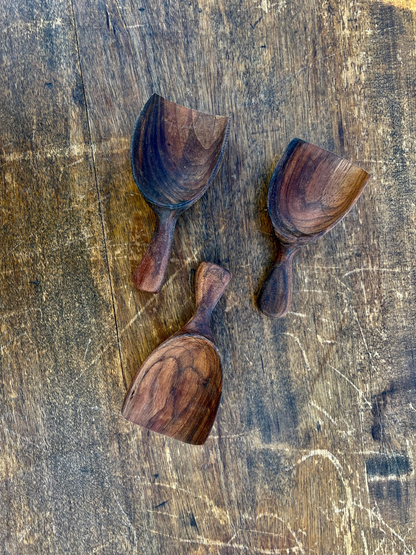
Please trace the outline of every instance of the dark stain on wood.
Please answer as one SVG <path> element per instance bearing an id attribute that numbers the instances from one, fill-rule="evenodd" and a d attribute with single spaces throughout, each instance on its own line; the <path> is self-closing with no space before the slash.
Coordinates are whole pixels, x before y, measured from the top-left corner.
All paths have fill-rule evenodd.
<path id="1" fill-rule="evenodd" d="M 154 507 L 155 509 L 163 507 L 165 504 L 169 502 L 169 500 L 165 500 Z"/>
<path id="2" fill-rule="evenodd" d="M 407 455 L 395 455 L 381 454 L 378 456 L 366 457 L 366 471 L 369 476 L 385 476 L 394 475 L 398 477 L 409 474 L 413 471 L 410 459 Z"/>
<path id="3" fill-rule="evenodd" d="M 190 515 L 190 523 L 191 527 L 195 528 L 199 533 L 199 529 L 195 518 L 195 516 L 192 511 Z"/>

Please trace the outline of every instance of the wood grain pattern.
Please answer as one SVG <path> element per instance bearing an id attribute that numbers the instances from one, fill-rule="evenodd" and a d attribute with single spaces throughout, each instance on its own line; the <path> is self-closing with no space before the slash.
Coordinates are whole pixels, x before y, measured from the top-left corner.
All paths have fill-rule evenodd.
<path id="1" fill-rule="evenodd" d="M 279 241 L 279 250 L 276 262 L 263 285 L 259 298 L 259 306 L 264 314 L 275 317 L 284 317 L 289 310 L 292 297 L 292 258 L 298 248 L 320 237 L 332 229 L 351 209 L 361 194 L 370 176 L 367 172 L 333 153 L 300 139 L 294 139 L 290 143 L 276 167 L 269 185 L 267 205 L 274 231 Z"/>
<path id="2" fill-rule="evenodd" d="M 205 443 L 214 422 L 222 389 L 222 373 L 220 359 L 212 343 L 191 335 L 167 340 L 145 361 L 127 394 L 122 413 L 125 418 L 148 429 L 174 438 L 183 442 L 199 445 Z"/>
<path id="3" fill-rule="evenodd" d="M 156 228 L 151 242 L 140 264 L 134 274 L 134 281 L 137 288 L 144 291 L 155 293 L 159 292 L 164 280 L 169 260 L 176 221 L 179 216 L 202 196 L 213 180 L 221 162 L 229 132 L 229 119 L 223 116 L 214 116 L 184 107 L 153 94 L 144 107 L 136 123 L 132 138 L 131 155 L 133 173 L 137 186 L 157 215 Z"/>
<path id="4" fill-rule="evenodd" d="M 109 462 L 116 456 L 121 417 L 106 419 L 122 401 L 124 393 L 103 229 L 99 209 L 101 201 L 94 176 L 94 165 L 75 39 L 74 16 L 67 2 L 22 3 L 1 2 L 0 12 L 3 28 L 0 50 L 1 79 L 0 86 L 0 447 L 0 552 L 5 554 L 90 553 L 100 544 L 104 528 L 109 538 L 118 536 L 123 525 L 116 499 L 104 491 L 115 492 L 112 472 L 121 473 L 123 466 Z"/>
<path id="5" fill-rule="evenodd" d="M 216 417 L 222 389 L 222 371 L 220 357 L 214 345 L 210 325 L 211 314 L 230 280 L 229 272 L 213 264 L 202 263 L 199 267 L 196 276 L 196 312 L 189 322 L 170 339 L 157 348 L 143 363 L 132 383 L 124 401 L 122 413 L 127 420 L 156 432 L 169 436 L 184 442 L 199 445 L 205 443 Z"/>
<path id="6" fill-rule="evenodd" d="M 415 413 L 416 229 L 415 185 L 416 83 L 415 12 L 373 0 L 225 1 L 176 2 L 119 0 L 53 0 L 0 2 L 2 27 L 0 99 L 0 552 L 15 555 L 157 555 L 334 555 L 409 555 L 416 552 Z M 212 187 L 178 219 L 165 285 L 157 296 L 135 290 L 131 278 L 152 236 L 156 218 L 131 176 L 130 143 L 136 117 L 153 91 L 192 109 L 231 116 L 227 153 Z M 212 316 L 212 330 L 224 370 L 222 398 L 211 434 L 203 446 L 195 447 L 132 425 L 119 414 L 123 398 L 139 366 L 154 349 L 185 324 L 195 311 L 191 277 L 203 259 L 227 267 L 234 276 Z M 293 261 L 293 303 L 285 319 L 270 319 L 256 308 L 257 292 L 276 256 L 276 240 L 267 210 L 267 188 L 274 168 L 292 137 L 300 137 L 342 156 L 368 171 L 373 179 L 347 217 L 317 242 L 304 246 Z"/>

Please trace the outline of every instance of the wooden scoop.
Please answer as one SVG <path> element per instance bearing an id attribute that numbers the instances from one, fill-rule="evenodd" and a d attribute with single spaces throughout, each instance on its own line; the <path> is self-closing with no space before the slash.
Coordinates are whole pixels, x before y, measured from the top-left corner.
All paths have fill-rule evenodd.
<path id="1" fill-rule="evenodd" d="M 220 357 L 214 344 L 210 328 L 210 319 L 211 313 L 222 295 L 230 279 L 230 273 L 215 264 L 203 263 L 199 266 L 196 276 L 196 296 L 197 310 L 193 317 L 185 326 L 157 348 L 143 363 L 132 383 L 124 401 L 122 412 L 124 418 L 151 430 L 174 438 L 184 442 L 199 445 L 206 441 L 216 416 L 222 390 L 222 371 Z"/>
<path id="2" fill-rule="evenodd" d="M 346 160 L 313 144 L 295 138 L 290 143 L 275 169 L 268 189 L 268 209 L 275 233 L 279 241 L 279 251 L 275 265 L 264 282 L 259 298 L 260 309 L 269 316 L 284 317 L 289 309 L 292 296 L 292 257 L 299 247 L 316 239 L 332 229 L 351 209 L 361 194 L 370 175 L 365 171 Z"/>
<path id="3" fill-rule="evenodd" d="M 163 283 L 170 256 L 171 247 L 177 218 L 202 196 L 213 180 L 222 158 L 229 132 L 229 119 L 224 116 L 209 115 L 175 104 L 154 93 L 146 103 L 136 123 L 132 138 L 131 155 L 133 175 L 139 189 L 157 216 L 157 225 L 151 242 L 141 262 L 134 275 L 134 283 L 138 289 L 154 293 L 159 292 Z"/>

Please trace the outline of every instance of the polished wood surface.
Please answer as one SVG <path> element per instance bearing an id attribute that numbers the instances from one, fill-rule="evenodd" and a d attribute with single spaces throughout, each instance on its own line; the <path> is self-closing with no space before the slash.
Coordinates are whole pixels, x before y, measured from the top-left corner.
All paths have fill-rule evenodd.
<path id="1" fill-rule="evenodd" d="M 137 186 L 152 207 L 157 217 L 156 228 L 151 242 L 140 264 L 134 274 L 134 282 L 137 288 L 144 291 L 155 293 L 159 292 L 163 284 L 170 256 L 175 226 L 178 217 L 188 208 L 199 199 L 209 186 L 218 170 L 227 141 L 229 130 L 229 119 L 224 116 L 214 116 L 184 107 L 153 94 L 144 107 L 137 121 L 133 134 L 131 148 L 131 156 L 133 173 Z"/>
<path id="2" fill-rule="evenodd" d="M 316 239 L 331 230 L 351 209 L 361 194 L 370 176 L 367 172 L 333 153 L 300 139 L 294 139 L 290 143 L 276 167 L 269 185 L 267 206 L 274 230 L 279 241 L 278 254 L 275 264 L 265 280 L 259 298 L 259 305 L 263 313 L 275 317 L 284 317 L 289 310 L 292 297 L 292 258 L 298 248 Z"/>
<path id="3" fill-rule="evenodd" d="M 415 181 L 416 91 L 415 13 L 413 1 L 303 0 L 227 0 L 188 2 L 117 0 L 3 0 L 0 4 L 2 28 L 0 50 L 0 552 L 9 555 L 353 555 L 409 555 L 416 550 L 416 452 L 415 335 L 416 185 Z M 158 296 L 136 290 L 131 279 L 155 228 L 155 216 L 134 182 L 130 159 L 131 136 L 139 112 L 153 93 L 201 112 L 231 116 L 230 135 L 219 173 L 204 195 L 178 219 L 166 281 Z M 124 397 L 141 363 L 194 314 L 193 277 L 202 260 L 227 268 L 233 277 L 212 315 L 211 331 L 222 357 L 223 389 L 216 420 L 204 446 L 189 445 L 131 424 L 119 414 Z M 277 244 L 267 208 L 267 190 L 275 165 L 294 136 L 324 147 L 371 173 L 371 180 L 349 215 L 321 239 L 301 248 L 293 260 L 293 302 L 285 319 L 268 318 L 256 307 L 260 288 L 277 255 Z"/>
<path id="4" fill-rule="evenodd" d="M 124 401 L 122 413 L 127 420 L 156 432 L 169 436 L 184 442 L 199 445 L 205 443 L 214 422 L 220 400 L 222 387 L 222 371 L 220 357 L 214 345 L 210 325 L 211 314 L 223 293 L 230 280 L 229 272 L 213 264 L 202 263 L 199 267 L 196 276 L 196 313 L 187 324 L 155 350 L 142 365 L 132 383 Z"/>

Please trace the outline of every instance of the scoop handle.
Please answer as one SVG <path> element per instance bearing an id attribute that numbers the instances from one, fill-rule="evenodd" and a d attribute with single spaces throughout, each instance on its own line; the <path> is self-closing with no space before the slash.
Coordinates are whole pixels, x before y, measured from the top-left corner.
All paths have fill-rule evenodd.
<path id="1" fill-rule="evenodd" d="M 167 267 L 169 262 L 176 223 L 179 215 L 178 211 L 160 209 L 155 211 L 157 219 L 157 224 L 151 241 L 138 267 L 135 272 L 133 280 L 137 289 L 148 292 L 155 293 L 159 292 L 163 284 L 165 278 Z"/>
<path id="2" fill-rule="evenodd" d="M 181 329 L 179 333 L 194 333 L 205 336 L 211 341 L 213 340 L 210 328 L 210 322 L 211 314 L 225 290 L 231 278 L 231 274 L 220 266 L 210 263 L 202 262 L 198 268 L 196 276 L 196 302 L 197 308 L 195 314 L 189 322 Z"/>
<path id="3" fill-rule="evenodd" d="M 258 303 L 261 311 L 265 314 L 269 316 L 281 318 L 285 316 L 289 310 L 292 298 L 292 258 L 297 249 L 279 242 L 279 252 L 274 266 L 268 275 L 263 285 L 259 296 Z"/>

